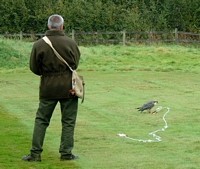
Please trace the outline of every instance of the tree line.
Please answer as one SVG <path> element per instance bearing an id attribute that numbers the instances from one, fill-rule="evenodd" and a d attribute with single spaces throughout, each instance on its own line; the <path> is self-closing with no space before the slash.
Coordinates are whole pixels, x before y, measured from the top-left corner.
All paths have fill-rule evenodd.
<path id="1" fill-rule="evenodd" d="M 45 32 L 47 28 L 47 20 L 50 15 L 56 13 L 62 15 L 65 21 L 65 31 L 70 32 L 71 30 L 82 31 L 119 31 L 124 30 L 131 31 L 129 30 L 140 31 L 164 31 L 173 30 L 176 28 L 181 31 L 200 33 L 200 5 L 199 0 L 41 0 L 1 0 L 0 7 L 0 33 L 17 33 L 21 31 L 28 33 L 35 32 Z"/>

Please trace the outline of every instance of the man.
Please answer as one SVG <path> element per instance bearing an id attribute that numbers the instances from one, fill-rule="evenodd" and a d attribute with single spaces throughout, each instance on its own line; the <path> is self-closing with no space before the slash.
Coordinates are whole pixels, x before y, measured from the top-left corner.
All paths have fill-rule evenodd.
<path id="1" fill-rule="evenodd" d="M 22 160 L 27 161 L 41 161 L 41 154 L 43 150 L 43 144 L 45 136 L 46 130 L 49 125 L 52 114 L 58 102 L 60 103 L 62 128 L 60 147 L 59 151 L 61 155 L 59 160 L 73 160 L 78 158 L 72 154 L 72 150 L 74 146 L 74 131 L 76 120 L 78 108 L 78 97 L 70 95 L 70 90 L 72 87 L 72 73 L 65 63 L 59 60 L 49 45 L 44 42 L 43 38 L 34 43 L 31 54 L 30 59 L 30 69 L 34 74 L 39 75 L 41 79 L 39 91 L 39 107 L 36 114 L 35 122 L 32 140 L 32 147 L 29 155 L 23 157 Z M 46 32 L 46 36 L 51 40 L 52 44 L 57 51 L 68 63 L 73 69 L 77 69 L 79 62 L 80 56 L 80 52 L 76 43 L 71 39 L 65 36 L 63 29 L 64 21 L 62 16 L 56 14 L 49 17 L 48 22 L 48 26 L 49 30 Z"/>

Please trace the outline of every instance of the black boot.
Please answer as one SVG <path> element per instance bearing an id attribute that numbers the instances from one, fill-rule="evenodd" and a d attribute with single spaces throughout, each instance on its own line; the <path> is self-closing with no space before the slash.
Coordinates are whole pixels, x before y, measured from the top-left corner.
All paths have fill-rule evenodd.
<path id="1" fill-rule="evenodd" d="M 30 162 L 41 162 L 41 156 L 39 155 L 32 155 L 31 154 L 24 156 L 22 159 L 22 160 Z"/>
<path id="2" fill-rule="evenodd" d="M 70 155 L 61 155 L 60 159 L 61 161 L 70 160 L 75 160 L 79 158 L 79 157 L 72 154 L 68 154 Z"/>

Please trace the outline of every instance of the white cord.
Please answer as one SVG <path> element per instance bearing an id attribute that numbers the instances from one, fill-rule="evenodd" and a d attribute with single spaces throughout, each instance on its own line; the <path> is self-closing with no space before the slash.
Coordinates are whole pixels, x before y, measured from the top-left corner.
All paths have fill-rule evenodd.
<path id="1" fill-rule="evenodd" d="M 163 109 L 167 109 L 167 110 L 163 116 L 163 120 L 165 124 L 163 128 L 157 130 L 149 133 L 149 135 L 153 137 L 155 139 L 147 139 L 149 140 L 142 139 L 138 139 L 132 138 L 127 136 L 126 134 L 122 133 L 117 134 L 119 137 L 123 137 L 127 139 L 129 139 L 135 141 L 147 143 L 148 141 L 148 143 L 153 142 L 158 142 L 162 141 L 161 137 L 155 134 L 159 132 L 164 132 L 168 127 L 168 126 L 167 122 L 165 118 L 168 113 L 169 113 L 170 109 L 171 108 L 165 107 L 159 106 L 161 107 L 159 107 L 154 111 L 157 112 L 158 112 L 162 110 Z"/>

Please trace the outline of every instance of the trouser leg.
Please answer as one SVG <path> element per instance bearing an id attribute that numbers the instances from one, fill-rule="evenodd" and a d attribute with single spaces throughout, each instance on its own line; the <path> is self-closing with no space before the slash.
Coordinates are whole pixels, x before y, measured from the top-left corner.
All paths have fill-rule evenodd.
<path id="1" fill-rule="evenodd" d="M 40 99 L 39 107 L 36 114 L 34 129 L 33 133 L 32 142 L 31 154 L 34 156 L 35 155 L 40 155 L 43 150 L 43 144 L 47 127 L 49 126 L 50 120 L 52 116 L 52 114 L 58 101 L 56 100 L 52 100 Z"/>
<path id="2" fill-rule="evenodd" d="M 68 155 L 72 153 L 72 150 L 74 146 L 74 132 L 76 120 L 78 108 L 78 98 L 74 98 L 72 99 L 64 99 L 60 101 L 62 117 L 61 119 L 62 125 L 62 129 L 61 140 L 59 153 L 60 151 L 61 155 L 62 156 Z"/>

